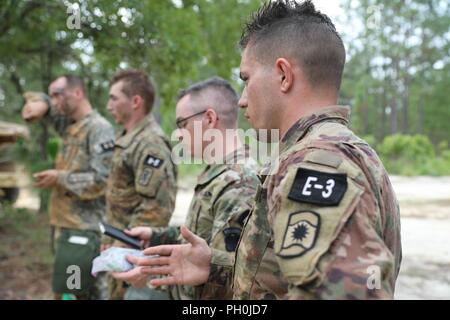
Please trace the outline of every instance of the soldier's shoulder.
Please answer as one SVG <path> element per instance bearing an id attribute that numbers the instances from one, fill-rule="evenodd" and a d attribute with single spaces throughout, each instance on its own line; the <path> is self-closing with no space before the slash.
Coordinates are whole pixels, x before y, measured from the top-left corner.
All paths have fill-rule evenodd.
<path id="1" fill-rule="evenodd" d="M 89 122 L 89 127 L 93 129 L 100 130 L 105 130 L 105 129 L 109 130 L 113 130 L 113 126 L 112 125 L 107 119 L 97 112 L 95 112 L 91 118 Z"/>
<path id="2" fill-rule="evenodd" d="M 369 146 L 367 142 L 357 136 L 354 132 L 344 125 L 337 123 L 324 123 L 319 125 L 303 139 L 294 144 L 284 152 L 281 158 L 285 160 L 298 162 L 304 159 L 314 160 L 332 166 L 336 166 L 343 161 L 354 161 L 366 157 L 370 157 L 378 160 L 376 152 Z"/>
<path id="3" fill-rule="evenodd" d="M 351 131 L 338 135 L 320 135 L 306 141 L 302 141 L 292 147 L 280 157 L 280 161 L 278 165 L 274 180 L 276 186 L 287 175 L 301 175 L 297 168 L 302 168 L 302 172 L 313 172 L 318 175 L 335 174 L 344 174 L 349 178 L 361 185 L 369 186 L 370 181 L 378 185 L 387 177 L 387 173 L 381 161 L 376 153 L 366 142 L 355 135 Z"/>
<path id="4" fill-rule="evenodd" d="M 220 178 L 224 180 L 233 181 L 240 181 L 246 179 L 258 179 L 257 175 L 259 167 L 256 161 L 250 157 L 246 159 L 242 159 L 238 162 L 225 165 L 226 169 L 221 175 Z"/>
<path id="5" fill-rule="evenodd" d="M 154 123 L 152 123 L 152 125 L 147 126 L 137 134 L 134 140 L 136 144 L 136 145 L 143 146 L 155 144 L 159 144 L 163 143 L 161 146 L 167 147 L 168 139 L 162 129 L 158 124 Z"/>

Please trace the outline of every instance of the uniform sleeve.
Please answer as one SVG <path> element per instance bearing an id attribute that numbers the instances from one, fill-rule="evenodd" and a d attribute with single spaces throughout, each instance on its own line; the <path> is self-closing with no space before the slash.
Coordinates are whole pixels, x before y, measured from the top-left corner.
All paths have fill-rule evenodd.
<path id="1" fill-rule="evenodd" d="M 288 298 L 293 299 L 307 298 L 314 299 L 376 299 L 393 297 L 392 276 L 394 269 L 394 258 L 384 242 L 379 226 L 377 200 L 365 183 L 358 167 L 346 160 L 334 167 L 327 163 L 300 161 L 294 161 L 289 165 L 281 164 L 279 174 L 271 177 L 268 192 L 269 221 L 273 229 L 274 250 L 281 273 L 288 283 Z"/>
<path id="2" fill-rule="evenodd" d="M 202 294 L 197 298 L 206 299 L 211 299 L 220 296 L 228 299 L 232 299 L 232 269 L 234 261 L 234 254 L 240 238 L 243 226 L 252 207 L 258 181 L 255 174 L 254 179 L 248 178 L 235 181 L 227 186 L 216 200 L 213 206 L 214 213 L 213 234 L 216 234 L 211 241 L 210 246 L 212 249 L 212 260 L 210 266 L 210 275 L 207 283 L 200 289 L 196 289 Z"/>
<path id="3" fill-rule="evenodd" d="M 171 226 L 170 227 L 152 228 L 152 235 L 150 243 L 150 246 L 154 246 L 168 244 L 175 244 L 179 243 L 178 240 L 180 234 L 180 230 L 179 227 Z"/>
<path id="4" fill-rule="evenodd" d="M 210 264 L 210 270 L 207 282 L 203 285 L 196 287 L 196 292 L 197 294 L 196 299 L 214 299 L 218 296 L 224 297 L 226 299 L 233 299 L 232 290 L 232 283 L 233 279 L 232 275 L 234 262 L 234 252 L 228 252 L 212 248 L 212 256 Z"/>
<path id="5" fill-rule="evenodd" d="M 170 155 L 166 155 L 164 151 L 160 150 L 153 146 L 149 147 L 143 146 L 134 155 L 133 164 L 135 179 L 135 189 L 141 200 L 138 206 L 134 211 L 129 227 L 133 227 L 143 225 L 155 227 L 163 227 L 168 225 L 175 205 L 176 189 L 176 180 L 174 172 L 173 163 L 171 162 Z"/>
<path id="6" fill-rule="evenodd" d="M 107 180 L 109 173 L 114 144 L 114 130 L 110 124 L 106 123 L 104 124 L 96 124 L 95 128 L 89 134 L 89 169 L 84 172 L 59 171 L 58 176 L 58 183 L 65 188 L 76 195 L 82 200 L 92 200 L 104 195 Z"/>
<path id="7" fill-rule="evenodd" d="M 213 226 L 211 244 L 213 247 L 222 249 L 228 252 L 234 252 L 238 243 L 244 223 L 252 207 L 257 185 L 257 181 L 249 180 L 244 181 L 238 180 L 227 185 L 221 192 L 213 204 L 214 219 Z"/>

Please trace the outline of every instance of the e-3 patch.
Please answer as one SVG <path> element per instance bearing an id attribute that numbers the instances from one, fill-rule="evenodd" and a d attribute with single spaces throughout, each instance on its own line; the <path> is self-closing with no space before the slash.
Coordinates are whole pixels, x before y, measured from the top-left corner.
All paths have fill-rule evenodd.
<path id="1" fill-rule="evenodd" d="M 302 211 L 290 214 L 283 238 L 281 248 L 277 255 L 284 258 L 291 258 L 301 256 L 313 248 L 320 230 L 320 216 L 316 213 L 312 211 Z"/>
<path id="2" fill-rule="evenodd" d="M 145 169 L 144 169 L 139 178 L 138 183 L 142 186 L 147 186 L 150 181 L 153 174 L 153 173 L 152 169 L 147 168 Z"/>
<path id="3" fill-rule="evenodd" d="M 293 184 L 287 198 L 295 201 L 309 203 L 324 206 L 337 206 L 343 197 L 347 189 L 347 174 L 321 172 L 302 168 L 298 168 Z"/>
<path id="4" fill-rule="evenodd" d="M 163 160 L 151 155 L 149 155 L 145 158 L 144 163 L 146 165 L 148 165 L 153 167 L 157 169 L 158 168 L 162 165 L 164 161 Z"/>

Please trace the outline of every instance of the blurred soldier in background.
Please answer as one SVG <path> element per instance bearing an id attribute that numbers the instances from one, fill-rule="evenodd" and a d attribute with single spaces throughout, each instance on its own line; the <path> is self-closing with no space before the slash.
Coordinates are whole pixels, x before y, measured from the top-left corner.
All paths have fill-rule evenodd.
<path id="1" fill-rule="evenodd" d="M 236 133 L 238 113 L 238 97 L 235 91 L 228 82 L 220 78 L 213 78 L 193 85 L 182 91 L 178 98 L 176 110 L 178 129 L 176 133 L 180 143 L 185 145 L 185 150 L 192 156 L 198 159 L 202 159 L 207 165 L 198 178 L 194 196 L 187 214 L 186 226 L 206 241 L 217 254 L 217 259 L 231 263 L 245 221 L 251 208 L 258 183 L 256 162 L 250 158 L 248 146 L 242 145 Z M 198 287 L 186 286 L 170 286 L 170 291 L 172 299 L 231 299 L 232 293 L 228 279 L 222 279 L 222 283 L 207 284 Z M 178 227 L 160 228 L 137 227 L 128 231 L 130 235 L 137 236 L 149 245 L 183 243 Z M 123 279 L 137 286 L 147 285 L 147 276 L 139 273 L 139 267 L 129 272 L 113 274 L 118 278 Z M 206 150 L 214 143 L 207 140 L 208 130 L 216 130 L 224 140 L 217 144 L 216 153 L 214 159 L 210 158 Z M 200 137 L 195 135 L 194 122 L 202 128 Z M 227 130 L 233 133 L 227 136 Z M 228 276 L 220 274 L 216 277 Z"/>
<path id="2" fill-rule="evenodd" d="M 169 141 L 151 113 L 155 98 L 155 90 L 147 74 L 138 70 L 123 70 L 114 75 L 110 83 L 108 110 L 112 115 L 117 123 L 124 127 L 123 131 L 118 134 L 115 143 L 109 146 L 114 151 L 111 172 L 107 186 L 107 222 L 117 228 L 121 229 L 132 228 L 136 226 L 167 227 L 175 206 L 177 187 L 177 170 L 171 158 L 171 146 Z M 127 289 L 127 283 L 110 278 L 108 280 L 111 299 L 163 299 L 168 297 L 164 292 L 145 288 L 141 290 L 133 288 Z M 125 246 L 109 238 L 103 238 L 103 249 L 112 246 Z"/>
<path id="3" fill-rule="evenodd" d="M 100 253 L 100 235 L 98 226 L 105 213 L 105 190 L 112 153 L 111 145 L 114 138 L 114 130 L 110 123 L 93 109 L 87 97 L 82 79 L 72 75 L 66 75 L 58 78 L 49 85 L 49 98 L 43 93 L 25 93 L 26 103 L 21 114 L 26 121 L 41 120 L 52 125 L 61 136 L 63 140 L 58 152 L 54 169 L 34 173 L 35 187 L 52 189 L 49 207 L 50 221 L 52 228 L 52 245 L 56 240 L 53 278 L 53 290 L 57 299 L 64 293 L 74 294 L 78 299 L 105 299 L 106 285 L 104 277 L 93 278 L 90 273 L 93 258 Z"/>

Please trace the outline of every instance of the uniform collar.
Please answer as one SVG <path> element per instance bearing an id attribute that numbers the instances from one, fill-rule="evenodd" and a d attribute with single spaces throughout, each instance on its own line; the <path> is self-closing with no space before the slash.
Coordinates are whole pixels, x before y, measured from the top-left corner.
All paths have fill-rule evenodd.
<path id="1" fill-rule="evenodd" d="M 68 131 L 69 131 L 71 135 L 75 135 L 87 125 L 91 118 L 95 116 L 97 113 L 94 109 L 93 111 L 84 116 L 83 118 L 78 121 L 75 122 L 68 127 Z"/>
<path id="2" fill-rule="evenodd" d="M 347 106 L 331 106 L 319 110 L 313 113 L 299 119 L 286 133 L 281 140 L 280 145 L 280 152 L 284 151 L 297 142 L 302 139 L 311 127 L 317 123 L 330 120 L 340 122 L 347 126 L 349 122 L 350 114 L 350 108 Z"/>
<path id="3" fill-rule="evenodd" d="M 243 147 L 239 148 L 225 156 L 224 163 L 222 164 L 218 164 L 208 165 L 201 174 L 198 178 L 197 183 L 199 185 L 207 184 L 216 177 L 228 169 L 230 164 L 237 163 L 238 160 L 245 159 L 249 159 L 249 149 L 248 145 L 244 145 Z"/>
<path id="4" fill-rule="evenodd" d="M 128 147 L 138 134 L 140 133 L 147 128 L 151 128 L 156 125 L 156 121 L 153 116 L 154 115 L 150 114 L 146 116 L 135 126 L 135 127 L 132 131 L 128 133 L 124 130 L 120 133 L 116 140 L 115 145 L 124 148 Z"/>

